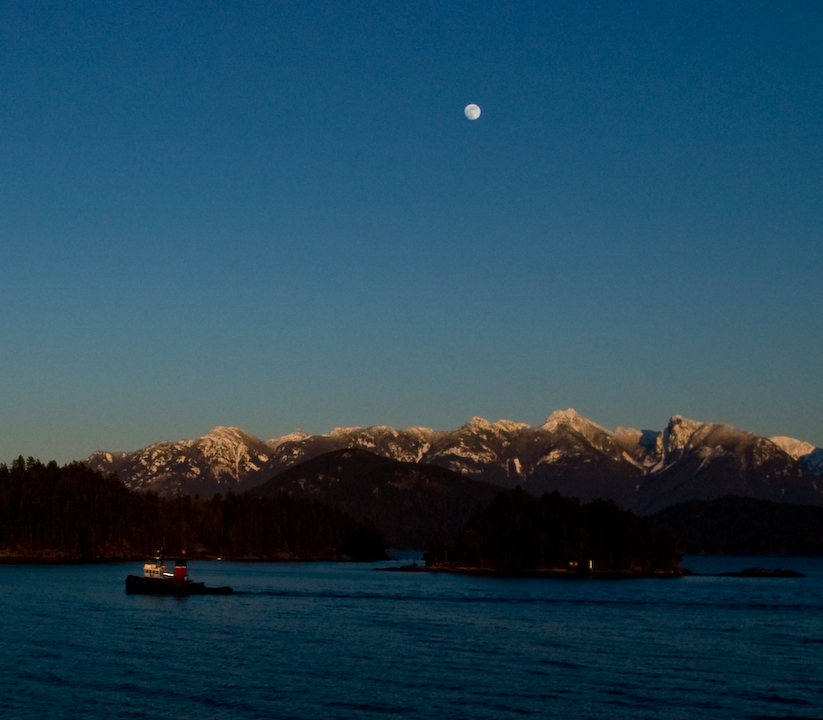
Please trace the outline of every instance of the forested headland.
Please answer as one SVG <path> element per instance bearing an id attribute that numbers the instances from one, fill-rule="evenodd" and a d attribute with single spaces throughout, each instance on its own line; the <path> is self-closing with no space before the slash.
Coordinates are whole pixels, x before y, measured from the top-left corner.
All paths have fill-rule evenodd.
<path id="1" fill-rule="evenodd" d="M 655 524 L 677 536 L 688 554 L 729 555 L 823 555 L 823 507 L 774 502 L 751 498 L 727 496 L 709 501 L 695 501 L 672 506 L 657 513 L 649 518 Z"/>
<path id="2" fill-rule="evenodd" d="M 463 571 L 494 571 L 514 574 L 552 572 L 572 575 L 584 574 L 605 575 L 679 574 L 682 556 L 679 543 L 673 535 L 609 501 L 599 500 L 584 504 L 573 498 L 563 498 L 556 492 L 537 498 L 518 488 L 502 491 L 487 505 L 478 508 L 452 544 L 434 544 L 425 555 L 427 567 Z"/>
<path id="3" fill-rule="evenodd" d="M 209 499 L 186 496 L 168 498 L 130 491 L 114 475 L 104 476 L 77 462 L 64 466 L 20 457 L 10 466 L 0 464 L 0 561 L 78 561 L 142 559 L 165 545 L 166 554 L 175 555 L 185 552 L 190 557 L 210 557 L 262 559 L 293 559 L 334 558 L 373 559 L 385 555 L 383 538 L 371 523 L 357 521 L 341 510 L 310 499 L 280 495 L 262 498 L 230 494 Z"/>

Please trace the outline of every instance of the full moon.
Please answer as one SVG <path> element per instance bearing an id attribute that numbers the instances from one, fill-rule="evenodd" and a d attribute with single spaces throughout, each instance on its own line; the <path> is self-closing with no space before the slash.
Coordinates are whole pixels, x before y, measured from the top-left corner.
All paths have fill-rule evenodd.
<path id="1" fill-rule="evenodd" d="M 479 106 L 475 104 L 468 104 L 464 110 L 465 116 L 470 120 L 476 120 L 481 115 L 481 110 Z"/>

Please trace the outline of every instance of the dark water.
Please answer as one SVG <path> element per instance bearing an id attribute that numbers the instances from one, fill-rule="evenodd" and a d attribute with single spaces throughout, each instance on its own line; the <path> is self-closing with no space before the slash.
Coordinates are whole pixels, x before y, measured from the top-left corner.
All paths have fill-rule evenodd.
<path id="1" fill-rule="evenodd" d="M 65 567 L 0 566 L 0 716 L 6 718 L 372 718 L 395 715 L 410 718 L 753 718 L 823 718 L 823 559 L 689 558 L 685 565 L 700 572 L 784 564 L 808 574 L 798 579 L 687 578 L 675 580 L 581 581 L 488 578 L 373 572 L 373 565 L 323 563 L 283 565 L 190 562 L 191 576 L 212 585 L 233 585 L 238 592 L 234 596 L 168 597 L 126 596 L 124 575 L 142 570 L 140 564 Z"/>

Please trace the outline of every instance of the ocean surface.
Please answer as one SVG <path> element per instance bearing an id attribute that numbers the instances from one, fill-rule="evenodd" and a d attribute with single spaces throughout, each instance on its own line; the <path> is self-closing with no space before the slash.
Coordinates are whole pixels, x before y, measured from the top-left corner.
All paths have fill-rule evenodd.
<path id="1" fill-rule="evenodd" d="M 823 558 L 702 558 L 690 557 L 683 563 L 694 572 L 713 573 L 753 566 L 794 568 L 807 576 L 793 579 L 750 579 L 696 575 L 679 579 L 622 581 L 488 578 L 419 573 L 377 572 L 373 569 L 409 560 L 368 564 L 303 563 L 269 564 L 190 561 L 190 576 L 209 585 L 232 585 L 237 593 L 230 596 L 157 597 L 125 595 L 124 576 L 143 572 L 141 563 L 76 566 L 0 565 L 0 716 L 4 718 L 295 718 L 552 718 L 823 718 Z"/>

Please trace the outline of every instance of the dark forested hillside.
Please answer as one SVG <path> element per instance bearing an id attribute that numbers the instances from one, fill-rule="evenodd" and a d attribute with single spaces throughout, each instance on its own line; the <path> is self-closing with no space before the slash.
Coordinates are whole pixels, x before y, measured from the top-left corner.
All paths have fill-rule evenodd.
<path id="1" fill-rule="evenodd" d="M 19 458 L 9 467 L 0 464 L 0 558 L 42 560 L 126 559 L 150 555 L 164 543 L 168 554 L 187 553 L 191 556 L 316 558 L 321 557 L 380 557 L 384 552 L 383 540 L 373 525 L 356 521 L 345 512 L 312 499 L 281 496 L 254 498 L 247 495 L 217 496 L 208 500 L 187 496 L 166 498 L 130 491 L 114 476 L 104 476 L 77 462 L 60 468 L 55 462 L 45 465 L 36 460 Z"/>
<path id="2" fill-rule="evenodd" d="M 673 536 L 609 501 L 598 500 L 584 505 L 575 499 L 562 497 L 556 492 L 536 498 L 517 488 L 500 492 L 490 504 L 477 509 L 452 545 L 433 546 L 427 554 L 427 564 L 469 568 L 481 568 L 511 572 L 555 570 L 602 573 L 672 573 L 678 571 L 681 556 L 677 542 Z"/>
<path id="3" fill-rule="evenodd" d="M 423 548 L 434 539 L 445 540 L 453 536 L 467 520 L 478 503 L 488 502 L 499 491 L 496 487 L 467 478 L 446 468 L 389 459 L 358 448 L 351 448 L 323 454 L 280 473 L 268 482 L 250 491 L 252 495 L 264 496 L 285 493 L 293 497 L 316 498 L 341 509 L 358 519 L 374 523 L 394 548 Z"/>
<path id="4" fill-rule="evenodd" d="M 666 529 L 680 539 L 686 553 L 695 554 L 764 555 L 823 555 L 823 508 L 819 507 L 779 503 L 743 497 L 727 496 L 716 500 L 688 502 L 664 509 L 649 518 L 654 524 Z"/>

